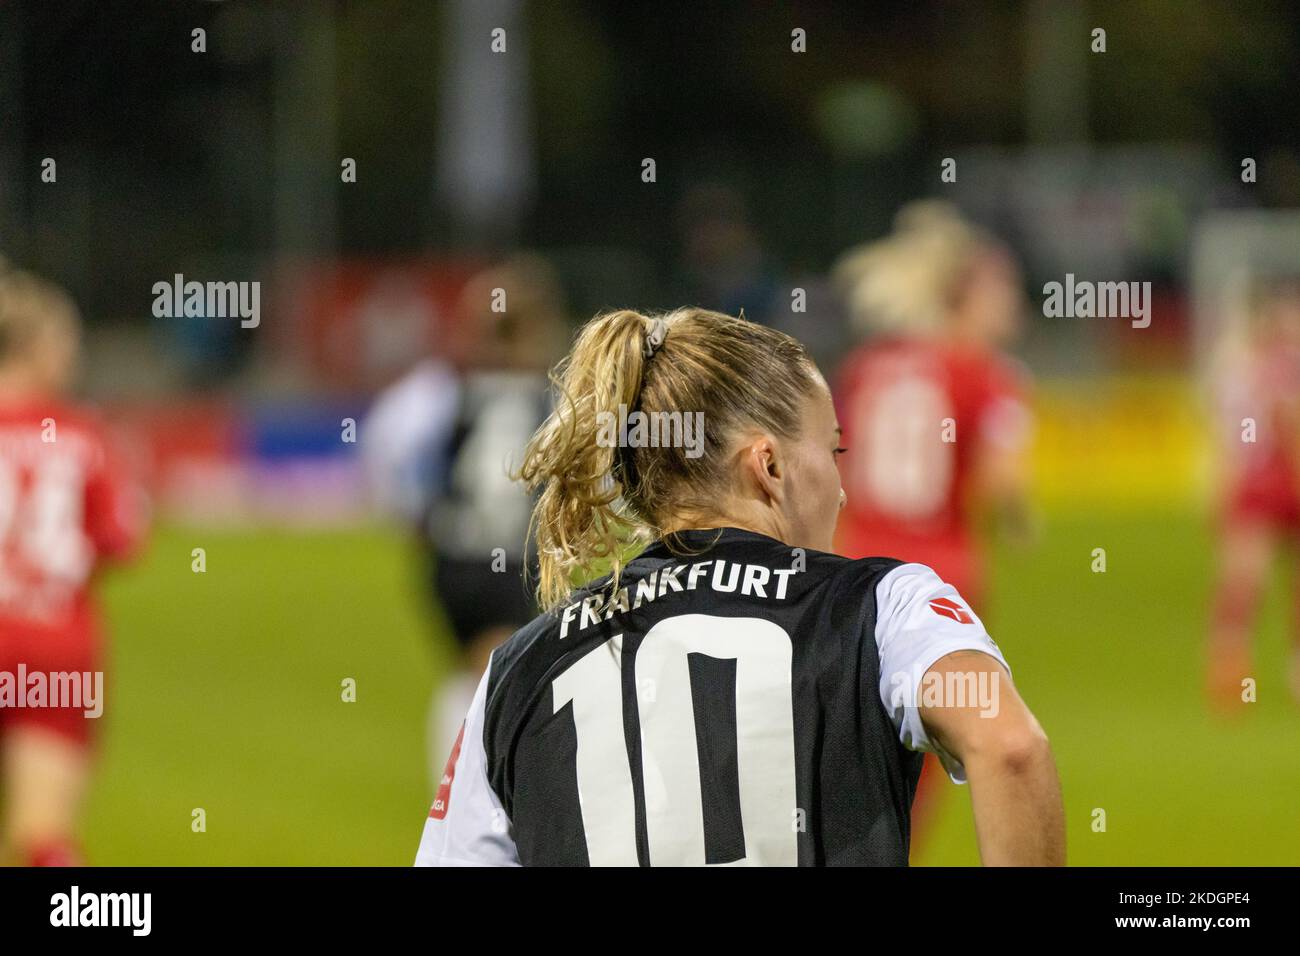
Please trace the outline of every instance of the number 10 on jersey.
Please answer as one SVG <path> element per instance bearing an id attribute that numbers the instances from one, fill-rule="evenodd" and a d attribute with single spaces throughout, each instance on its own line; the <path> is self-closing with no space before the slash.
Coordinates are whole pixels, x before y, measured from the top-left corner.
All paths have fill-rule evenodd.
<path id="1" fill-rule="evenodd" d="M 735 663 L 735 761 L 745 854 L 730 865 L 796 865 L 797 859 L 795 764 L 792 688 L 792 644 L 788 633 L 769 620 L 689 614 L 665 619 L 649 629 L 635 655 L 636 718 L 639 722 L 649 858 L 652 866 L 706 864 L 705 814 L 696 715 L 710 710 L 694 701 L 689 662 L 692 653 Z M 616 635 L 581 658 L 552 683 L 554 713 L 571 703 L 577 739 L 576 776 L 590 864 L 595 865 L 637 865 L 635 796 L 624 730 L 622 635 Z"/>

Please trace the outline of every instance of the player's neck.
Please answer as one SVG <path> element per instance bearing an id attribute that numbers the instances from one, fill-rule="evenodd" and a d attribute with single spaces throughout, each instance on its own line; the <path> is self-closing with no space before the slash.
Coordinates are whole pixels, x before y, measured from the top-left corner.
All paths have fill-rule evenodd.
<path id="1" fill-rule="evenodd" d="M 957 319 L 947 330 L 944 337 L 950 346 L 965 352 L 976 352 L 987 351 L 989 347 L 987 340 L 972 324 Z"/>
<path id="2" fill-rule="evenodd" d="M 17 368 L 0 369 L 0 402 L 7 404 L 16 404 L 24 401 L 50 398 L 54 397 L 52 391 L 44 386 L 40 380 L 25 369 Z"/>
<path id="3" fill-rule="evenodd" d="M 777 522 L 767 515 L 752 515 L 718 512 L 720 513 L 700 514 L 680 517 L 670 525 L 665 527 L 663 533 L 669 534 L 693 530 L 708 530 L 722 528 L 733 528 L 758 534 L 778 540 L 784 540 L 782 529 L 776 526 Z"/>

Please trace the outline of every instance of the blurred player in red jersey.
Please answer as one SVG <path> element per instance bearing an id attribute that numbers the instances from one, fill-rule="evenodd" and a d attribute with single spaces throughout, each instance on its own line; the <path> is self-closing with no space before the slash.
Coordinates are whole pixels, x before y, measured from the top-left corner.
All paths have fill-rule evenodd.
<path id="1" fill-rule="evenodd" d="M 1003 530 L 1021 538 L 1028 537 L 1027 456 L 1031 419 L 1026 400 L 1028 377 L 1022 367 L 1001 352 L 1019 334 L 1025 309 L 1020 272 L 1010 252 L 992 237 L 964 221 L 945 203 L 924 200 L 901 209 L 892 235 L 843 254 L 834 271 L 858 332 L 871 337 L 848 356 L 838 370 L 835 398 L 847 453 L 840 460 L 847 503 L 837 527 L 836 552 L 851 558 L 884 555 L 928 565 L 976 605 L 986 605 L 984 571 L 976 528 L 983 513 L 994 511 Z M 928 756 L 913 808 L 913 833 L 921 832 L 933 806 L 935 760 Z"/>
<path id="2" fill-rule="evenodd" d="M 1250 634 L 1276 558 L 1284 546 L 1295 554 L 1300 543 L 1300 280 L 1264 285 L 1247 309 L 1247 322 L 1221 342 L 1212 368 L 1212 385 L 1220 423 L 1220 463 L 1224 471 L 1219 520 L 1220 567 L 1217 582 L 1210 639 L 1207 690 L 1211 703 L 1226 710 L 1242 703 L 1242 680 L 1251 674 Z M 1289 680 L 1291 694 L 1300 703 L 1300 568 L 1292 569 L 1293 643 Z"/>
<path id="3" fill-rule="evenodd" d="M 0 270 L 0 680 L 7 678 L 10 697 L 27 691 L 17 684 L 19 675 L 78 675 L 87 682 L 102 669 L 102 632 L 89 585 L 101 559 L 124 557 L 139 543 L 143 529 L 138 496 L 115 465 L 101 429 L 91 414 L 64 400 L 75 369 L 79 343 L 79 317 L 67 294 L 30 274 Z M 0 782 L 3 786 L 0 862 L 34 865 L 69 865 L 81 862 L 74 831 L 88 777 L 95 723 L 86 706 L 57 706 L 52 684 L 43 706 L 29 695 L 24 706 L 0 696 Z"/>

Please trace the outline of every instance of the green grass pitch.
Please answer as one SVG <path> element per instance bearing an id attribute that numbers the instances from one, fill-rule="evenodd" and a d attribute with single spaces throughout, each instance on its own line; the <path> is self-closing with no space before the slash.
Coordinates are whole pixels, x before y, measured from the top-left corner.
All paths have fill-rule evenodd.
<path id="1" fill-rule="evenodd" d="M 413 858 L 431 795 L 422 741 L 431 687 L 450 655 L 430 638 L 442 624 L 425 610 L 407 543 L 383 531 L 201 531 L 165 527 L 140 565 L 111 574 L 104 588 L 113 635 L 99 763 L 84 835 L 91 862 L 108 865 L 408 865 Z M 1011 662 L 1018 685 L 1051 736 L 1063 779 L 1072 864 L 1300 864 L 1300 711 L 1288 700 L 1283 680 L 1286 624 L 1281 580 L 1269 600 L 1260 633 L 1257 673 L 1259 700 L 1233 721 L 1207 716 L 1201 700 L 1201 662 L 1212 560 L 1205 523 L 1186 515 L 1056 517 L 1034 550 L 997 552 L 994 593 L 981 614 Z M 913 856 L 922 865 L 974 864 L 977 859 L 967 793 L 945 781 L 940 814 Z M 206 572 L 191 571 L 191 548 L 206 549 Z M 1107 572 L 1090 571 L 1095 547 L 1107 549 Z M 356 702 L 342 701 L 342 682 L 356 681 Z M 205 833 L 191 828 L 196 808 L 206 815 Z M 1094 831 L 1095 810 L 1105 812 L 1105 832 Z"/>

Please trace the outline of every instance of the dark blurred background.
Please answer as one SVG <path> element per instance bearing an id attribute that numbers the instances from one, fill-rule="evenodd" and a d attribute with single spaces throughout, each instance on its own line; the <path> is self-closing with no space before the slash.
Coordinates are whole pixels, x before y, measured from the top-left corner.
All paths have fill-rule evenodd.
<path id="1" fill-rule="evenodd" d="M 1029 255 L 1030 280 L 1055 271 L 1062 230 L 1135 271 L 1175 279 L 1186 256 L 1191 222 L 1206 205 L 1290 206 L 1300 200 L 1299 126 L 1293 80 L 1300 68 L 1300 17 L 1289 3 L 1150 2 L 663 4 L 476 2 L 6 2 L 0 10 L 0 182 L 0 250 L 69 284 L 95 326 L 148 324 L 151 283 L 176 271 L 219 271 L 268 280 L 290 260 L 487 255 L 520 245 L 543 249 L 560 265 L 578 315 L 609 304 L 672 305 L 690 285 L 691 230 L 738 229 L 774 277 L 818 274 L 846 245 L 884 232 L 900 202 L 937 191 L 940 159 L 955 156 L 962 174 L 950 192 Z M 495 26 L 507 29 L 508 56 L 466 40 Z M 1267 171 L 1248 192 L 1233 173 L 1245 154 Z M 1085 37 L 1098 24 L 1109 32 L 1105 54 L 1090 53 Z M 57 189 L 38 179 L 43 157 L 57 159 Z M 791 28 L 807 30 L 807 54 L 791 54 Z M 339 162 L 356 159 L 357 183 L 341 183 Z M 657 183 L 641 182 L 644 157 L 657 161 Z M 206 30 L 206 53 L 191 51 L 193 28 Z M 242 357 L 216 365 L 233 375 Z"/>

